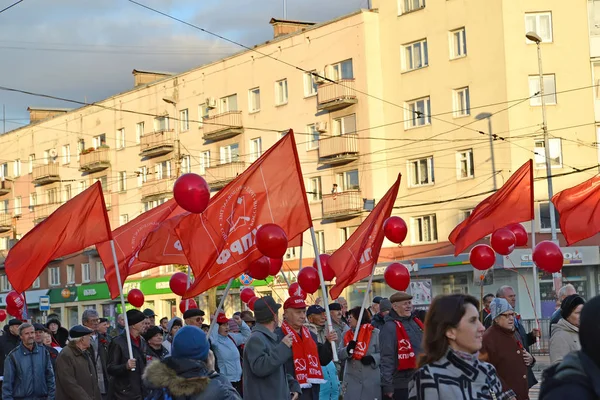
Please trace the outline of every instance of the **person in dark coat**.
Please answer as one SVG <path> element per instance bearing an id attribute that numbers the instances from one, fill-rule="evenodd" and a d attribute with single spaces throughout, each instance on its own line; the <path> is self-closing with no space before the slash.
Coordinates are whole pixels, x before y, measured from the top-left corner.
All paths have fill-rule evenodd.
<path id="1" fill-rule="evenodd" d="M 107 371 L 110 376 L 109 385 L 108 398 L 112 400 L 141 400 L 145 398 L 145 392 L 142 382 L 142 377 L 147 361 L 146 362 L 147 343 L 141 335 L 144 329 L 146 317 L 141 311 L 135 309 L 127 311 L 127 317 L 133 354 L 133 359 L 130 358 L 127 341 L 126 332 L 114 338 L 110 344 L 108 352 L 108 358 Z"/>
<path id="2" fill-rule="evenodd" d="M 82 325 L 93 331 L 91 338 L 91 344 L 87 350 L 89 353 L 96 369 L 99 389 L 103 399 L 107 398 L 108 391 L 107 352 L 108 345 L 104 344 L 101 344 L 99 340 L 100 338 L 97 332 L 100 323 L 100 319 L 98 313 L 95 309 L 85 309 L 82 315 Z"/>
<path id="3" fill-rule="evenodd" d="M 56 371 L 56 361 L 58 357 L 59 353 L 59 352 L 56 348 L 52 347 L 52 338 L 49 332 L 49 330 L 46 330 L 43 335 L 43 344 L 46 349 L 50 355 L 53 369 Z"/>
<path id="4" fill-rule="evenodd" d="M 35 340 L 37 345 L 44 347 L 47 349 L 50 356 L 53 369 L 56 370 L 56 360 L 58 356 L 59 352 L 55 348 L 51 347 L 51 340 L 47 346 L 44 339 L 47 334 L 49 337 L 49 331 L 44 325 L 37 323 L 33 324 L 35 331 Z"/>
<path id="5" fill-rule="evenodd" d="M 61 352 L 57 360 L 56 381 L 56 398 L 62 400 L 101 400 L 101 397 L 96 370 L 88 351 L 91 345 L 91 335 L 95 332 L 82 325 L 76 325 L 69 331 L 70 339 L 69 343 Z"/>
<path id="6" fill-rule="evenodd" d="M 388 298 L 384 298 L 380 300 L 379 307 L 380 312 L 373 316 L 371 320 L 371 324 L 377 329 L 381 329 L 385 323 L 385 317 L 388 315 L 392 308 L 392 305 Z"/>
<path id="7" fill-rule="evenodd" d="M 110 327 L 109 322 L 107 318 L 100 318 L 99 321 L 97 332 L 99 340 L 99 343 L 102 343 L 107 349 L 110 342 L 113 338 L 109 335 L 108 331 Z"/>
<path id="8" fill-rule="evenodd" d="M 65 346 L 67 342 L 69 333 L 67 329 L 61 326 L 60 320 L 54 318 L 47 321 L 46 327 L 49 329 L 53 339 L 53 347 L 59 347 L 61 348 Z"/>
<path id="9" fill-rule="evenodd" d="M 21 340 L 18 333 L 18 329 L 22 322 L 18 319 L 11 319 L 4 327 L 4 334 L 0 338 L 0 376 L 4 376 L 4 369 L 5 359 L 8 354 L 14 349 L 18 346 Z M 2 387 L 2 381 L 0 381 L 0 394 Z"/>
<path id="10" fill-rule="evenodd" d="M 143 335 L 143 336 L 147 343 L 147 350 L 146 355 L 148 361 L 152 361 L 156 360 L 161 361 L 169 355 L 169 351 L 163 346 L 163 329 L 159 326 L 155 326 L 148 329 Z"/>

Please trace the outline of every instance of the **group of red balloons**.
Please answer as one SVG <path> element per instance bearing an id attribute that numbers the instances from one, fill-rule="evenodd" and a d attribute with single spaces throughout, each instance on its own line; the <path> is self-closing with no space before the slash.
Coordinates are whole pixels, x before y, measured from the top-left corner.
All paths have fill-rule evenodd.
<path id="1" fill-rule="evenodd" d="M 384 279 L 389 286 L 394 289 L 400 291 L 405 291 L 408 287 L 410 283 L 410 273 L 406 267 L 399 263 L 393 263 L 388 266 L 384 272 Z M 396 244 L 401 244 L 406 238 L 408 231 L 405 221 L 401 218 L 396 216 L 392 216 L 385 221 L 383 227 L 385 237 L 392 242 Z"/>
<path id="2" fill-rule="evenodd" d="M 246 273 L 254 279 L 263 280 L 270 276 L 276 276 L 280 271 L 283 264 L 283 258 L 288 247 L 288 239 L 284 230 L 280 226 L 270 223 L 261 226 L 257 231 L 256 236 L 256 247 L 263 256 L 250 264 Z"/>
<path id="3" fill-rule="evenodd" d="M 6 311 L 0 309 L 0 322 L 4 321 L 7 317 L 7 313 L 12 316 L 20 318 L 23 313 L 23 309 L 25 305 L 25 301 L 24 297 L 20 294 L 13 290 L 13 291 L 9 292 L 6 298 L 6 305 L 7 303 Z"/>
<path id="4" fill-rule="evenodd" d="M 256 301 L 260 298 L 256 295 L 253 289 L 249 287 L 245 287 L 240 293 L 240 299 L 246 304 L 247 304 L 249 309 L 253 311 L 254 311 L 254 305 Z"/>
<path id="5" fill-rule="evenodd" d="M 183 296 L 187 290 L 188 286 L 188 278 L 186 274 L 182 272 L 177 272 L 170 277 L 169 284 L 170 289 L 173 293 L 179 296 Z M 179 308 L 182 314 L 188 309 L 198 308 L 197 302 L 193 298 L 180 301 Z"/>
<path id="6" fill-rule="evenodd" d="M 298 287 L 293 290 L 291 285 L 290 288 L 290 293 L 298 289 L 302 291 L 305 295 L 308 293 L 312 294 L 316 292 L 320 285 L 317 262 L 316 258 L 312 266 L 303 267 L 298 274 L 297 281 Z M 335 273 L 329 264 L 330 255 L 326 254 L 320 254 L 319 259 L 323 275 L 323 279 L 326 281 L 332 281 L 335 277 Z"/>

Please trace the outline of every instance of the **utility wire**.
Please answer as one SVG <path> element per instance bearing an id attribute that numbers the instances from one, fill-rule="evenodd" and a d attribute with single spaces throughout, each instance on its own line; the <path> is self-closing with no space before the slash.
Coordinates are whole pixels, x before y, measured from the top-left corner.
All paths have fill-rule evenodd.
<path id="1" fill-rule="evenodd" d="M 0 14 L 15 6 L 24 1 L 25 0 L 19 0 L 5 8 L 1 10 L 0 9 Z"/>

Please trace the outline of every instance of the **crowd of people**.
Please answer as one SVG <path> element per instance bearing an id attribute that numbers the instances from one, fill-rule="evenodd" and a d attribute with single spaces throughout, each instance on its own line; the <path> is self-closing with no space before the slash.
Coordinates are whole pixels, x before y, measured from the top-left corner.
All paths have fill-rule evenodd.
<path id="1" fill-rule="evenodd" d="M 349 309 L 346 300 L 341 298 L 328 305 L 332 326 L 328 326 L 325 309 L 319 300 L 310 306 L 302 297 L 291 296 L 281 305 L 269 296 L 259 298 L 254 305 L 254 311 L 235 312 L 229 319 L 223 312 L 216 316 L 214 330 L 205 321 L 205 313 L 199 309 L 189 309 L 181 317 L 159 319 L 151 309 L 127 311 L 127 329 L 124 315 L 119 315 L 114 328 L 92 308 L 81 314 L 81 323 L 67 331 L 54 317 L 45 324 L 32 324 L 15 319 L 8 321 L 0 338 L 2 399 L 64 400 L 204 400 L 267 399 L 318 400 L 400 399 L 404 400 L 471 399 L 526 400 L 531 387 L 537 383 L 532 368 L 536 362 L 530 350 L 542 333 L 537 328 L 527 333 L 515 309 L 516 293 L 506 285 L 495 294 L 485 295 L 482 312 L 477 298 L 461 294 L 437 296 L 426 312 L 413 309 L 411 294 L 399 291 L 388 298 L 374 297 L 371 307 Z M 598 312 L 600 308 L 600 296 L 587 302 L 568 284 L 559 291 L 560 307 L 552 318 L 549 352 L 552 366 L 545 371 L 540 398 L 553 400 L 569 396 L 579 399 L 599 399 L 600 355 Z"/>

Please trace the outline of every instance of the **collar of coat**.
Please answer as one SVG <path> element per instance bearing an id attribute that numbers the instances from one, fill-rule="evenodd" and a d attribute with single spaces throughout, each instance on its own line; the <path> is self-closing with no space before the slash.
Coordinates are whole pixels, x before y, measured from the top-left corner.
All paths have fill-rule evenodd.
<path id="1" fill-rule="evenodd" d="M 169 367 L 163 362 L 156 361 L 149 364 L 146 368 L 144 374 L 144 378 L 152 387 L 168 389 L 173 397 L 182 397 L 186 398 L 204 392 L 210 383 L 210 378 L 207 376 L 202 376 L 187 378 L 177 375 L 176 371 Z"/>
<path id="2" fill-rule="evenodd" d="M 256 324 L 254 328 L 253 332 L 260 332 L 262 333 L 273 341 L 278 341 L 277 335 L 261 324 Z"/>

